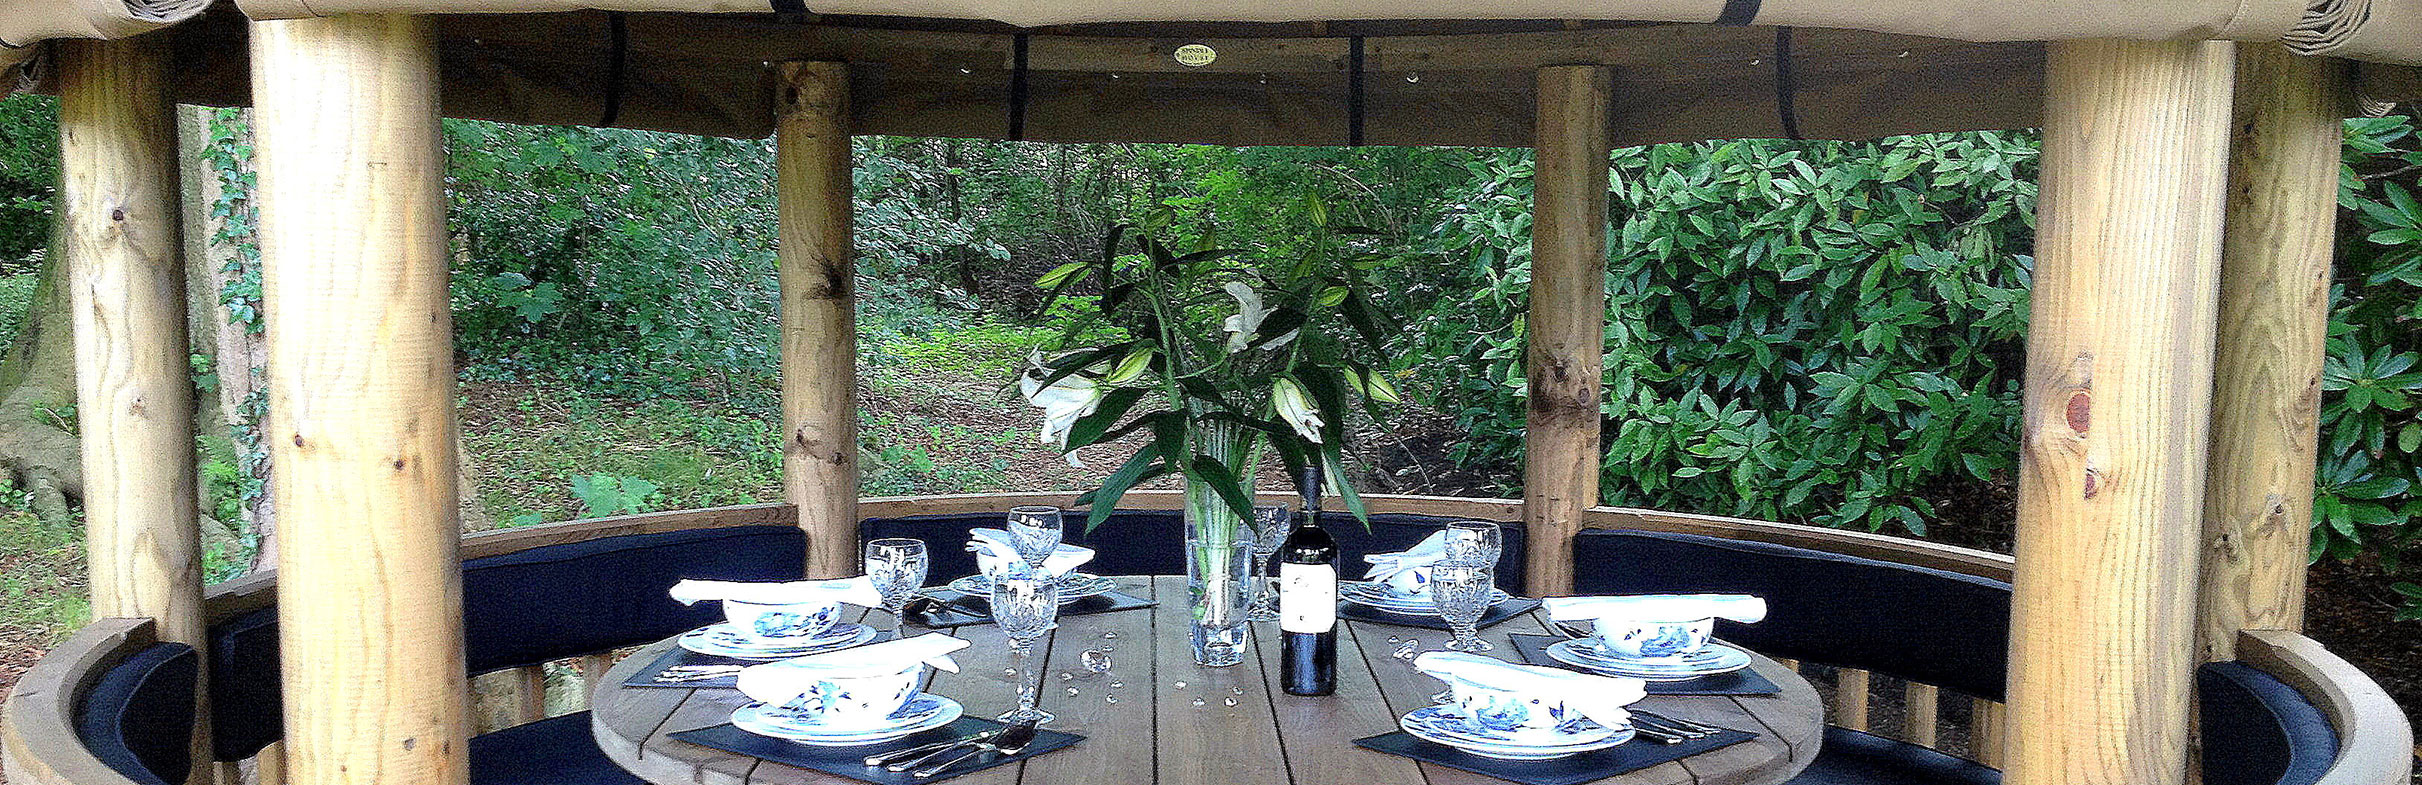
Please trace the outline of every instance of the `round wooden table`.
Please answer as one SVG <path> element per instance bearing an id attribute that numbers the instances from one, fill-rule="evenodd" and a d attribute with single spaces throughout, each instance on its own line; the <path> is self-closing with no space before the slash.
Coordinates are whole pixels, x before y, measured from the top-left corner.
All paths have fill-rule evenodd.
<path id="1" fill-rule="evenodd" d="M 1502 783 L 1492 778 L 1356 747 L 1352 740 L 1394 730 L 1399 715 L 1426 704 L 1442 685 L 1391 655 L 1404 643 L 1435 650 L 1450 637 L 1441 631 L 1348 620 L 1339 637 L 1339 684 L 1336 696 L 1308 698 L 1287 695 L 1275 685 L 1277 649 L 1274 625 L 1256 625 L 1257 658 L 1227 669 L 1197 666 L 1191 659 L 1184 578 L 1119 578 L 1124 592 L 1161 601 L 1152 609 L 1064 617 L 1048 646 L 1041 703 L 1059 718 L 1048 727 L 1087 735 L 1077 747 L 949 780 L 968 785 L 1124 785 L 1153 782 L 1161 785 L 1447 783 Z M 670 733 L 722 724 L 744 699 L 734 690 L 619 686 L 674 644 L 666 640 L 627 658 L 605 676 L 592 700 L 594 735 L 607 756 L 656 785 L 794 785 L 852 781 L 669 739 Z M 1823 710 L 1814 688 L 1792 671 L 1760 655 L 1752 666 L 1784 689 L 1776 696 L 1651 696 L 1639 706 L 1663 714 L 1760 733 L 1758 739 L 1598 782 L 1615 785 L 1773 785 L 1805 769 L 1822 740 Z M 936 673 L 929 690 L 963 702 L 970 716 L 993 717 L 1016 704 L 1003 635 L 988 623 L 955 631 L 975 644 L 957 655 L 961 673 Z M 1538 610 L 1482 631 L 1502 655 L 1511 656 L 1510 633 L 1548 633 Z M 1080 663 L 1084 651 L 1110 648 L 1111 672 L 1091 675 Z M 870 617 L 878 625 L 889 620 L 878 611 Z"/>

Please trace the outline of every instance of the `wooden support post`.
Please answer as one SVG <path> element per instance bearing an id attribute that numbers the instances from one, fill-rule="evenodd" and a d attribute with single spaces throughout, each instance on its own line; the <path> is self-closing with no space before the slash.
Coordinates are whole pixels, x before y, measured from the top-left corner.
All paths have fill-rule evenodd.
<path id="1" fill-rule="evenodd" d="M 2183 779 L 2192 681 L 2195 595 L 2230 102 L 2232 46 L 2218 42 L 2089 40 L 2049 43 L 2036 266 L 2025 381 L 2006 774 L 2010 785 L 2176 785 Z"/>
<path id="2" fill-rule="evenodd" d="M 164 46 L 157 36 L 111 41 L 70 40 L 59 43 L 62 252 L 73 322 L 92 610 L 97 617 L 151 618 L 158 638 L 204 648 L 203 591 L 191 382 L 186 332 L 175 118 L 168 96 Z M 195 729 L 193 750 L 208 751 L 206 722 Z M 209 767 L 196 767 L 198 778 L 209 780 Z"/>
<path id="3" fill-rule="evenodd" d="M 1840 668 L 1836 671 L 1835 694 L 1833 704 L 1834 715 L 1832 724 L 1849 730 L 1866 731 L 1870 726 L 1870 693 L 1872 684 L 1871 673 L 1864 670 Z"/>
<path id="4" fill-rule="evenodd" d="M 2301 630 L 2317 445 L 2321 372 L 2329 308 L 2328 287 L 2334 248 L 2342 122 L 2349 104 L 2348 63 L 2292 54 L 2276 44 L 2239 45 L 2225 236 L 2221 273 L 2209 455 L 2203 514 L 2203 554 L 2198 639 L 2202 660 L 2231 660 L 2240 629 Z"/>
<path id="5" fill-rule="evenodd" d="M 784 453 L 786 499 L 798 508 L 798 525 L 806 532 L 808 577 L 839 577 L 857 573 L 857 497 L 859 476 L 856 401 L 855 265 L 851 231 L 853 198 L 847 65 L 834 62 L 793 62 L 781 64 L 775 139 L 779 234 L 778 259 L 781 296 L 781 392 L 787 436 Z"/>
<path id="6" fill-rule="evenodd" d="M 313 785 L 461 785 L 467 781 L 468 720 L 457 518 L 454 388 L 437 66 L 429 18 L 394 14 L 252 22 L 251 37 L 271 406 L 268 434 L 276 470 L 272 490 L 280 526 L 279 609 L 288 778 Z"/>
<path id="7" fill-rule="evenodd" d="M 1537 73 L 1538 107 L 1535 134 L 1533 258 L 1528 319 L 1525 521 L 1529 538 L 1528 589 L 1535 595 L 1567 594 L 1573 586 L 1572 539 L 1580 531 L 1583 514 L 1598 498 L 1605 301 L 1605 254 L 1609 214 L 1608 173 L 1612 70 L 1602 66 L 1549 66 Z"/>
<path id="8" fill-rule="evenodd" d="M 2003 766 L 2007 739 L 2005 730 L 2007 709 L 2004 704 L 1973 698 L 1969 731 L 1969 742 L 1971 755 L 1976 762 L 1997 769 Z"/>
<path id="9" fill-rule="evenodd" d="M 1928 748 L 1934 748 L 1938 741 L 1939 707 L 1939 689 L 1933 685 L 1910 682 L 1904 686 L 1903 739 L 1909 743 Z"/>

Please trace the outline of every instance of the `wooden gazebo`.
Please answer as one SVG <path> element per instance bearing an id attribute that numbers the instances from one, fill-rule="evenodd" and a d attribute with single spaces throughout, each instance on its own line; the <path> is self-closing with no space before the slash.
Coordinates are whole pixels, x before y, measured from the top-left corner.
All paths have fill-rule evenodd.
<path id="1" fill-rule="evenodd" d="M 2340 737 L 2329 784 L 2403 784 L 2412 761 L 2409 725 L 2369 680 L 2300 635 L 2341 124 L 2362 103 L 2422 97 L 2422 11 L 2412 1 L 2184 0 L 2106 7 L 2077 0 L 1994 2 L 1410 2 L 869 0 L 815 9 L 785 0 L 298 0 L 59 3 L 0 0 L 0 63 L 13 83 L 62 96 L 64 261 L 73 299 L 94 613 L 102 620 L 45 659 L 6 706 L 8 778 L 29 785 L 123 783 L 72 732 L 80 692 L 129 644 L 157 640 L 208 648 L 215 624 L 275 605 L 285 736 L 262 754 L 262 772 L 293 782 L 463 783 L 468 780 L 462 560 L 603 537 L 774 523 L 804 530 L 807 575 L 852 572 L 863 517 L 998 508 L 1028 497 L 857 499 L 849 137 L 853 132 L 1116 143 L 1533 145 L 1537 150 L 1526 498 L 1516 501 L 1379 498 L 1375 510 L 1519 519 L 1529 538 L 1527 585 L 1542 594 L 1574 586 L 1573 540 L 1586 529 L 1645 529 L 1781 544 L 2011 582 L 2007 704 L 1980 702 L 1977 756 L 2019 785 L 2175 785 L 2189 779 L 2194 673 L 2204 661 L 2254 662 L 2313 698 Z M 2044 128 L 2016 559 L 1873 535 L 1597 506 L 1608 152 L 1615 145 L 1722 137 L 1866 138 L 1903 132 Z M 458 529 L 441 115 L 776 139 L 787 504 L 567 523 L 464 538 Z M 205 588 L 198 548 L 172 103 L 255 106 L 279 561 L 277 572 Z M 1935 694 L 1912 685 L 1910 711 L 1933 717 Z"/>

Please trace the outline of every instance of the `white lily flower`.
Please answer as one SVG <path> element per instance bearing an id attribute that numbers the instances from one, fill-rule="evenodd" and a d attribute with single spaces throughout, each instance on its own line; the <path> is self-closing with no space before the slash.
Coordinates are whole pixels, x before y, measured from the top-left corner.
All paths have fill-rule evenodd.
<path id="1" fill-rule="evenodd" d="M 1313 443 L 1323 442 L 1320 430 L 1324 423 L 1318 410 L 1304 389 L 1291 378 L 1280 377 L 1273 383 L 1272 392 L 1273 401 L 1279 416 L 1301 435 Z"/>
<path id="2" fill-rule="evenodd" d="M 1223 329 L 1229 333 L 1226 345 L 1226 352 L 1235 353 L 1246 348 L 1269 313 L 1257 292 L 1242 282 L 1231 281 L 1222 286 L 1223 290 L 1238 301 L 1240 309 L 1238 314 L 1228 317 L 1223 323 Z"/>
<path id="3" fill-rule="evenodd" d="M 1020 391 L 1030 405 L 1043 409 L 1044 419 L 1039 432 L 1039 443 L 1057 446 L 1064 450 L 1069 432 L 1077 420 L 1094 412 L 1105 394 L 1101 387 L 1081 374 L 1071 374 L 1045 387 L 1040 383 L 1050 373 L 1038 366 L 1021 375 Z M 1064 456 L 1071 466 L 1083 468 L 1084 464 L 1071 452 Z"/>

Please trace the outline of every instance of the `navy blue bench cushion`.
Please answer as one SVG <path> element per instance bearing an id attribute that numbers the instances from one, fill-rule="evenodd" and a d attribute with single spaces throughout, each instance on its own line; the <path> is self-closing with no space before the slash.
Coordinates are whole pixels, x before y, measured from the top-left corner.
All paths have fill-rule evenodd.
<path id="1" fill-rule="evenodd" d="M 2222 662 L 2203 665 L 2197 673 L 2201 733 L 2208 742 L 2202 745 L 2202 766 L 2206 785 L 2311 785 L 2328 772 L 2338 753 L 2338 737 L 2326 716 L 2295 688 L 2244 663 Z"/>
<path id="2" fill-rule="evenodd" d="M 1956 573 L 1793 547 L 1692 535 L 1638 531 L 1592 530 L 1577 535 L 1574 549 L 1576 590 L 1588 594 L 1687 592 L 1738 592 L 1766 597 L 1771 613 L 1754 626 L 1719 621 L 1717 635 L 1768 655 L 1879 672 L 1997 701 L 2004 695 L 2010 606 L 2010 584 Z"/>
<path id="3" fill-rule="evenodd" d="M 1091 532 L 1083 531 L 1084 510 L 1070 510 L 1065 541 L 1096 549 L 1099 555 L 1084 570 L 1105 575 L 1183 575 L 1186 569 L 1182 546 L 1183 516 L 1179 511 L 1119 510 Z M 970 528 L 1003 526 L 1006 512 L 923 515 L 867 519 L 860 524 L 861 538 L 904 537 L 926 540 L 931 554 L 930 583 L 939 584 L 976 572 L 974 557 L 964 549 Z M 1341 548 L 1341 574 L 1348 579 L 1361 577 L 1365 554 L 1399 551 L 1410 547 L 1455 518 L 1405 514 L 1372 514 L 1368 530 L 1348 513 L 1323 512 L 1321 525 L 1333 534 Z M 1509 592 L 1523 594 L 1526 539 L 1519 522 L 1504 522 L 1504 548 L 1497 572 L 1498 584 Z"/>
<path id="4" fill-rule="evenodd" d="M 629 773 L 606 757 L 593 738 L 589 712 L 580 712 L 530 723 L 474 737 L 468 742 L 469 782 L 473 785 L 646 785 L 645 781 Z"/>
<path id="5" fill-rule="evenodd" d="M 269 607 L 243 614 L 209 628 L 209 654 L 213 755 L 219 761 L 236 761 L 251 757 L 266 745 L 282 738 L 282 710 L 277 608 Z"/>
<path id="6" fill-rule="evenodd" d="M 78 734 L 85 747 L 101 762 L 135 782 L 150 785 L 182 785 L 192 766 L 190 747 L 195 720 L 195 696 L 201 658 L 190 645 L 163 642 L 137 651 L 102 673 L 81 698 L 76 719 Z"/>
<path id="7" fill-rule="evenodd" d="M 722 614 L 714 602 L 685 607 L 669 598 L 666 590 L 680 579 L 764 581 L 800 579 L 804 568 L 804 534 L 794 526 L 760 525 L 621 536 L 533 548 L 513 553 L 474 559 L 464 563 L 465 634 L 469 669 L 473 674 L 650 643 L 711 622 Z"/>
<path id="8" fill-rule="evenodd" d="M 2000 785 L 2001 773 L 1985 766 L 1931 749 L 1839 727 L 1827 727 L 1822 749 L 1810 766 L 1785 785 Z"/>

